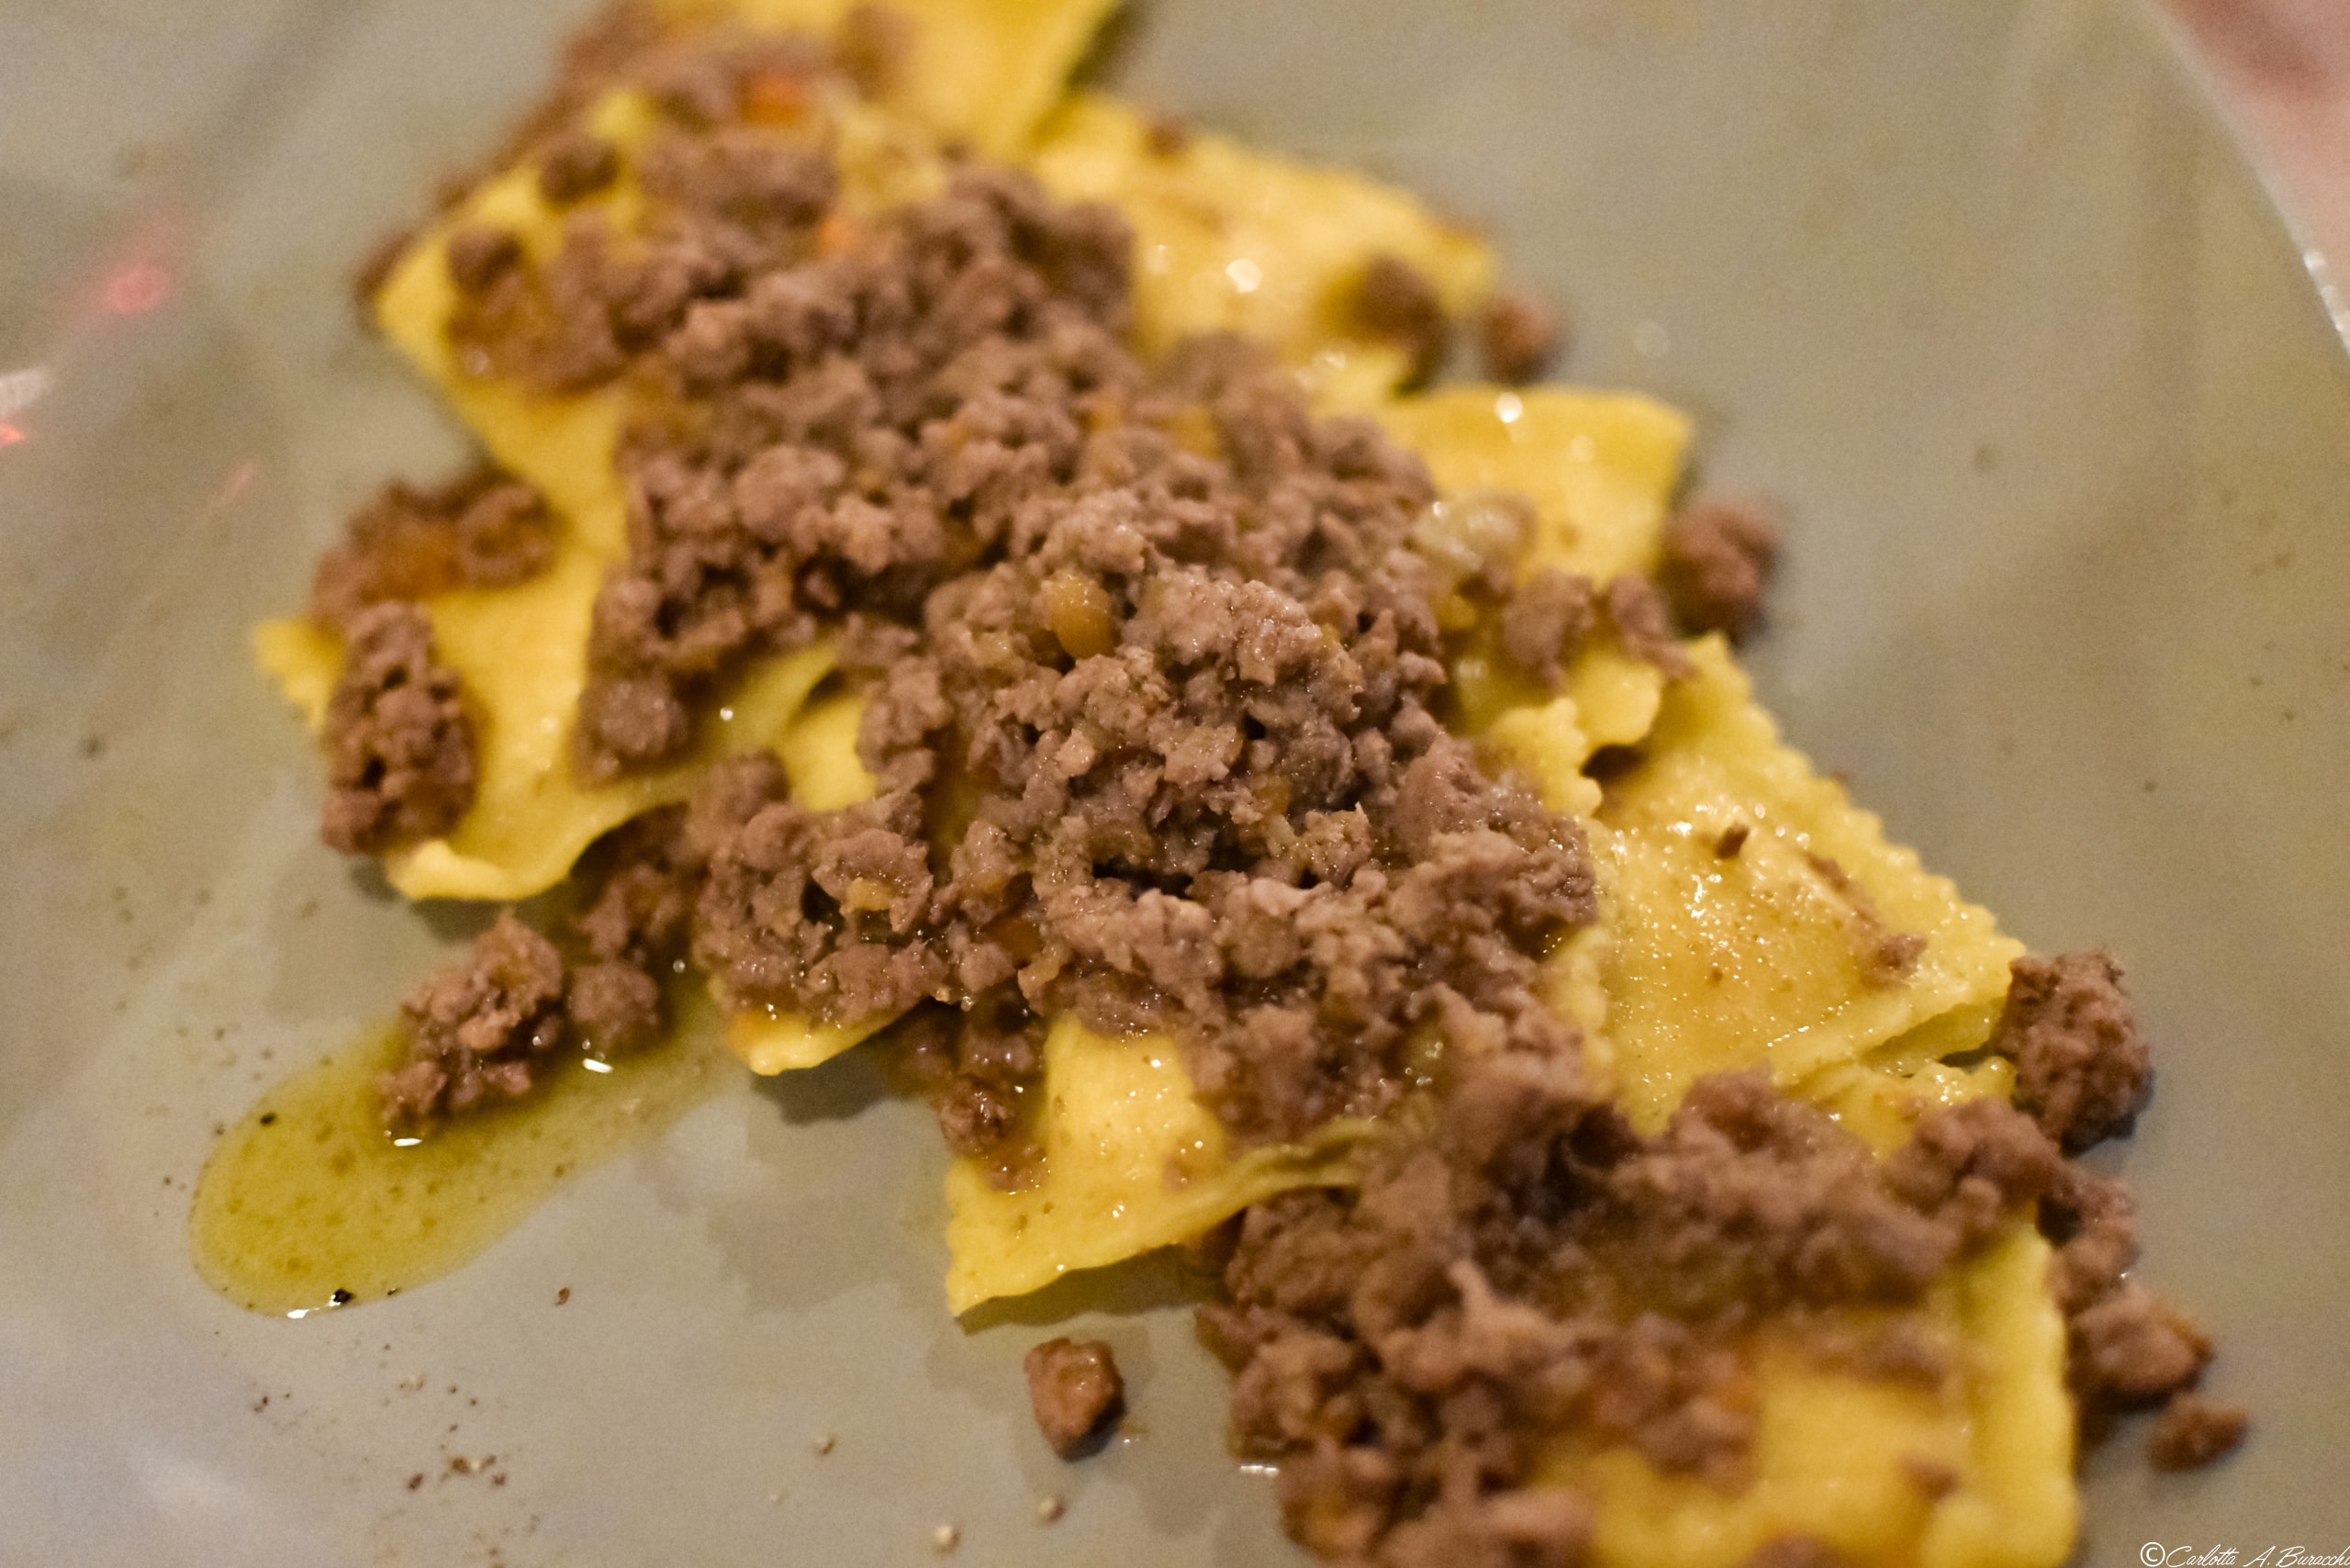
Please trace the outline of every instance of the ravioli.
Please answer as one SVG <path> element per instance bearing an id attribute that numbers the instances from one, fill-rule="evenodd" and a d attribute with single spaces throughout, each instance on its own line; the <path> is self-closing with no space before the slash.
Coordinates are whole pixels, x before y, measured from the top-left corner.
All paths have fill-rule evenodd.
<path id="1" fill-rule="evenodd" d="M 1197 1099 L 1174 1043 L 1155 1036 L 1107 1039 L 1067 1017 L 1056 1021 L 1045 1045 L 1046 1072 L 1034 1127 L 1041 1156 L 1037 1180 L 1017 1191 L 1003 1191 L 977 1160 L 958 1160 L 947 1174 L 948 1305 L 958 1315 L 989 1299 L 1034 1292 L 1072 1271 L 1102 1266 L 1195 1238 L 1250 1204 L 1296 1186 L 1345 1184 L 1349 1148 L 1367 1129 L 1346 1121 L 1326 1125 L 1308 1142 L 1230 1151 L 1222 1124 Z"/>
<path id="2" fill-rule="evenodd" d="M 425 602 L 442 658 L 462 677 L 476 734 L 478 780 L 475 802 L 451 833 L 386 857 L 386 876 L 404 896 L 510 902 L 533 896 L 558 883 L 594 840 L 642 812 L 687 798 L 704 767 L 721 756 L 775 745 L 792 715 L 834 666 L 828 643 L 764 661 L 735 683 L 705 722 L 693 752 L 676 764 L 593 786 L 579 779 L 569 756 L 572 716 L 586 679 L 586 629 L 602 565 L 576 547 L 563 546 L 550 569 L 527 583 L 498 590 L 464 589 Z M 255 633 L 257 659 L 317 728 L 341 662 L 340 640 L 307 620 L 266 622 Z"/>
<path id="3" fill-rule="evenodd" d="M 1629 1448 L 1595 1450 L 1562 1441 L 1544 1470 L 1546 1482 L 1578 1486 L 1596 1506 L 1590 1559 L 1600 1568 L 1735 1568 L 1776 1537 L 1811 1535 L 1849 1561 L 1917 1568 L 2043 1568 L 2064 1559 L 2076 1526 L 2078 1506 L 2072 1483 L 2072 1417 L 2064 1383 L 2065 1325 L 2044 1285 L 2049 1246 L 2021 1221 L 1938 1284 L 1922 1310 L 1953 1365 L 1942 1388 L 1930 1388 L 1828 1371 L 1767 1333 L 1754 1348 L 1757 1426 L 1751 1485 L 1727 1494 L 1696 1478 L 1662 1475 Z"/>
<path id="4" fill-rule="evenodd" d="M 386 873 L 409 898 L 523 899 L 554 885 L 594 838 L 646 809 L 685 797 L 700 767 L 718 756 L 775 742 L 792 711 L 831 665 L 828 652 L 760 663 L 744 678 L 692 757 L 675 766 L 600 787 L 583 784 L 568 764 L 568 738 L 586 674 L 587 627 L 604 567 L 626 554 L 626 502 L 615 455 L 626 408 L 617 386 L 560 397 L 505 377 L 476 375 L 462 362 L 447 330 L 458 300 L 445 263 L 448 236 L 476 223 L 507 228 L 541 262 L 559 250 L 565 218 L 539 193 L 536 162 L 526 161 L 487 180 L 413 244 L 375 297 L 377 323 L 502 466 L 539 489 L 557 517 L 556 559 L 542 576 L 512 588 L 444 595 L 428 606 L 442 656 L 462 677 L 481 738 L 476 802 L 452 834 L 390 857 Z M 823 105 L 844 172 L 845 206 L 869 211 L 927 194 L 942 181 L 939 139 L 957 135 L 1000 152 L 1024 138 L 1107 8 L 1100 0 L 1012 0 L 988 6 L 942 0 L 914 8 L 918 30 L 904 87 L 922 121 L 847 100 Z M 317 724 L 340 660 L 339 644 L 324 632 L 280 625 L 262 633 L 263 666 Z M 590 111 L 592 129 L 624 151 L 641 147 L 653 127 L 652 108 L 637 92 L 612 91 Z M 609 190 L 586 204 L 624 237 L 639 226 L 643 197 L 626 167 Z M 846 6 L 742 6 L 741 14 L 754 24 L 832 26 Z M 971 67 L 978 48 L 1006 61 L 1013 91 L 999 91 Z"/>
<path id="5" fill-rule="evenodd" d="M 1379 420 L 1399 442 L 1421 454 L 1440 489 L 1453 493 L 1499 489 L 1521 493 L 1534 501 L 1540 523 L 1521 565 L 1524 573 L 1550 567 L 1601 581 L 1650 571 L 1657 565 L 1663 522 L 1681 473 L 1692 430 L 1686 415 L 1644 396 L 1542 386 L 1512 389 L 1470 384 L 1390 402 L 1375 410 Z"/>
<path id="6" fill-rule="evenodd" d="M 511 378 L 476 374 L 463 364 L 448 332 L 459 300 L 445 261 L 449 236 L 474 225 L 501 228 L 513 233 L 532 260 L 543 265 L 561 249 L 563 217 L 541 196 L 536 162 L 524 162 L 487 179 L 412 243 L 375 296 L 374 313 L 380 330 L 449 405 L 498 465 L 532 485 L 546 498 L 565 538 L 599 560 L 619 560 L 626 552 L 626 507 L 615 459 L 625 407 L 619 388 L 608 386 L 574 396 L 555 396 Z M 595 131 L 625 151 L 641 146 L 653 127 L 652 106 L 636 92 L 613 92 L 599 102 L 589 117 Z M 600 213 L 618 233 L 635 228 L 642 196 L 625 164 L 610 188 L 575 208 Z"/>
<path id="7" fill-rule="evenodd" d="M 1365 334 L 1350 320 L 1352 295 L 1372 260 L 1386 255 L 1415 267 L 1432 284 L 1449 314 L 1470 311 L 1492 286 L 1493 256 L 1483 241 L 1435 218 L 1413 197 L 1356 174 L 1290 161 L 1214 133 L 1187 133 L 1173 146 L 1155 146 L 1152 122 L 1136 107 L 1098 94 L 1072 95 L 1043 127 L 1031 162 L 1047 189 L 1065 201 L 1102 200 L 1118 205 L 1136 230 L 1135 305 L 1136 339 L 1145 354 L 1161 353 L 1189 333 L 1241 331 L 1271 343 L 1328 409 L 1363 409 L 1375 405 L 1404 379 L 1410 367 L 1405 349 Z"/>
<path id="8" fill-rule="evenodd" d="M 1849 1060 L 1951 1010 L 1997 1003 L 2021 947 L 1907 849 L 1886 843 L 1879 822 L 1783 742 L 1718 638 L 1689 645 L 1698 673 L 1669 689 L 1641 765 L 1619 782 L 1600 812 L 1593 841 L 1614 908 L 1615 951 L 1608 978 L 1610 1037 L 1620 1072 L 1616 1091 L 1637 1123 L 1658 1126 L 1692 1081 L 1707 1073 L 1763 1066 L 1785 1087 L 1835 1062 Z M 1890 970 L 1872 958 L 1883 941 L 1899 935 L 1924 939 L 1911 964 Z M 1723 834 L 1745 829 L 1736 854 L 1723 854 Z"/>
<path id="9" fill-rule="evenodd" d="M 1526 566 L 1590 573 L 1616 561 L 1653 562 L 1688 431 L 1680 415 L 1643 398 L 1529 389 L 1538 441 L 1524 441 L 1491 411 L 1499 388 L 1472 388 L 1400 399 L 1378 410 L 1383 423 L 1410 432 L 1440 485 L 1458 489 L 1518 487 L 1534 497 L 1539 520 Z M 1140 1179 L 1116 1185 L 1118 1215 L 1112 1224 L 1087 1193 L 1108 1190 L 1092 1169 L 1074 1177 L 1049 1157 L 1034 1188 L 1013 1200 L 993 1192 L 978 1166 L 958 1166 L 949 1181 L 951 1208 L 997 1216 L 993 1231 L 978 1231 L 961 1220 L 948 1294 L 957 1303 L 981 1276 L 993 1294 L 1039 1287 L 1068 1269 L 1100 1266 L 1193 1236 L 1247 1202 L 1202 1209 L 1193 1190 Z M 1600 787 L 1581 771 L 1595 747 L 1635 744 L 1647 734 L 1662 706 L 1664 679 L 1656 668 L 1602 638 L 1579 655 L 1566 673 L 1560 697 L 1528 704 L 1522 681 L 1455 666 L 1455 685 L 1478 687 L 1489 751 L 1532 779 L 1547 806 L 1585 819 L 1599 808 Z M 1065 1020 L 1055 1030 L 1065 1049 L 1047 1053 L 1044 1094 L 1106 1138 L 1147 1140 L 1100 1157 L 1132 1173 L 1165 1164 L 1165 1128 L 1120 1118 L 1092 1101 L 1113 1092 L 1095 1056 L 1064 1040 Z M 1603 1037 L 1612 930 L 1606 920 L 1568 945 L 1549 967 L 1554 1002 L 1592 1032 L 1595 1062 L 1607 1059 Z M 737 1025 L 737 1048 L 788 1065 L 811 1064 L 870 1032 L 818 1032 L 793 1019 Z M 1004 1245 L 1014 1235 L 1032 1262 L 1002 1274 L 980 1272 L 979 1249 Z M 1168 309 L 1219 309 L 1216 296 L 1175 293 Z M 1273 1165 L 1265 1173 L 1287 1170 L 1286 1186 L 1310 1183 L 1310 1164 Z M 1032 1238 L 1025 1228 L 1046 1212 L 1061 1217 Z M 1163 1050 L 1159 1073 L 1181 1074 L 1180 1060 Z"/>

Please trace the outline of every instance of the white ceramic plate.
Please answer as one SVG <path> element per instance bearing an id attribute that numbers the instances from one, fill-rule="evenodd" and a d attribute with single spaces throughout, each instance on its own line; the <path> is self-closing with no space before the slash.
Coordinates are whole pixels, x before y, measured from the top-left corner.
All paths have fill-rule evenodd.
<path id="1" fill-rule="evenodd" d="M 916 1562 L 950 1521 L 971 1564 L 1287 1562 L 1265 1484 L 1221 1457 L 1222 1379 L 1191 1339 L 1178 1280 L 1146 1267 L 961 1330 L 943 1312 L 937 1139 L 853 1057 L 802 1081 L 735 1091 L 567 1190 L 471 1270 L 392 1302 L 297 1324 L 246 1316 L 205 1290 L 186 1260 L 187 1195 L 216 1122 L 388 1007 L 464 929 L 400 906 L 314 842 L 315 767 L 299 730 L 245 665 L 246 623 L 299 600 L 311 557 L 383 476 L 439 472 L 462 447 L 429 398 L 354 326 L 342 289 L 349 264 L 535 92 L 576 3 L 0 0 L 0 1559 L 11 1564 Z M 1651 388 L 1696 411 L 1709 479 L 1775 497 L 1795 519 L 1791 566 L 1759 669 L 1791 733 L 2031 944 L 2114 947 L 2159 1038 L 2161 1092 L 2122 1165 L 2145 1199 L 2149 1275 L 2195 1305 L 2222 1338 L 2215 1386 L 2256 1409 L 2251 1445 L 2212 1474 L 2153 1479 L 2128 1439 L 2091 1462 L 2089 1562 L 2135 1562 L 2143 1543 L 2349 1545 L 2339 1356 L 2350 1338 L 2349 843 L 2335 804 L 2350 770 L 2350 375 L 2283 229 L 2144 15 L 2101 0 L 1164 0 L 1145 16 L 1113 68 L 1140 96 L 1289 149 L 1367 163 L 1494 228 L 1511 270 L 1575 308 L 1574 378 Z M 1017 1361 L 1042 1324 L 1066 1312 L 1117 1343 L 1136 1416 L 1107 1455 L 1061 1467 L 1030 1427 Z M 1060 1524 L 1033 1521 L 1045 1492 L 1070 1498 Z"/>

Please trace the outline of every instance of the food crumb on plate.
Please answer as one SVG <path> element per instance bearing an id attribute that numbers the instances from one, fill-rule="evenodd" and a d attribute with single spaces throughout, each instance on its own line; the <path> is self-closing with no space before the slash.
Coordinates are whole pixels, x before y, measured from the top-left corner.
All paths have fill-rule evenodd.
<path id="1" fill-rule="evenodd" d="M 1072 1461 L 1091 1452 L 1125 1411 L 1124 1383 L 1111 1345 L 1102 1340 L 1079 1341 L 1060 1336 L 1030 1349 L 1024 1361 L 1033 1413 L 1039 1428 L 1057 1457 Z"/>

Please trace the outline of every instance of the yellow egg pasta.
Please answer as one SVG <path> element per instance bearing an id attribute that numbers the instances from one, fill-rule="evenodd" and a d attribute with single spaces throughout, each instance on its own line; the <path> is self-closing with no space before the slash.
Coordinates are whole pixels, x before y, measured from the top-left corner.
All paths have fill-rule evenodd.
<path id="1" fill-rule="evenodd" d="M 958 1314 L 986 1300 L 1034 1292 L 1074 1271 L 1099 1267 L 1192 1239 L 1251 1203 L 1299 1186 L 1346 1184 L 1348 1148 L 1363 1130 L 1358 1124 L 1331 1123 L 1306 1144 L 1263 1147 L 1232 1155 L 1222 1125 L 1197 1099 L 1173 1043 L 1155 1036 L 1110 1040 L 1065 1017 L 1056 1022 L 1045 1045 L 1046 1070 L 1035 1125 L 1042 1161 L 1032 1184 L 1004 1192 L 975 1160 L 958 1160 L 947 1174 L 948 1304 Z"/>
<path id="2" fill-rule="evenodd" d="M 768 1076 L 817 1067 L 871 1037 L 894 1020 L 888 1014 L 851 1024 L 830 1024 L 778 1010 L 728 1010 L 726 1017 L 726 1045 L 755 1074 Z"/>
<path id="3" fill-rule="evenodd" d="M 1595 816 L 1603 799 L 1600 784 L 1582 772 L 1595 752 L 1604 746 L 1634 746 L 1648 734 L 1662 704 L 1664 678 L 1653 664 L 1629 657 L 1611 643 L 1601 643 L 1583 654 L 1565 672 L 1562 695 L 1539 702 L 1511 700 L 1470 731 L 1481 735 L 1492 758 L 1530 778 L 1548 809 L 1583 820 Z"/>
<path id="4" fill-rule="evenodd" d="M 1925 872 L 1914 852 L 1886 843 L 1879 822 L 1783 742 L 1718 639 L 1689 645 L 1698 673 L 1669 688 L 1642 765 L 1614 785 L 1593 840 L 1612 902 L 1615 949 L 1608 980 L 1610 1032 L 1619 1074 L 1616 1090 L 1637 1123 L 1659 1126 L 1691 1081 L 1705 1073 L 1765 1065 L 1781 1085 L 1793 1085 L 1832 1062 L 1848 1061 L 1951 1010 L 1997 1002 L 2021 948 L 1946 880 Z M 1886 944 L 1919 937 L 1924 945 L 1903 965 Z M 1721 853 L 1724 834 L 1745 830 L 1736 854 Z"/>
<path id="5" fill-rule="evenodd" d="M 2069 1550 L 2077 1510 L 2071 1477 L 2071 1417 L 2064 1383 L 2065 1327 L 2044 1286 L 2048 1245 L 2020 1222 L 1935 1287 L 1922 1312 L 1953 1368 L 1940 1388 L 1864 1378 L 1823 1368 L 1767 1331 L 1751 1350 L 1758 1420 L 1751 1484 L 1727 1493 L 1698 1478 L 1663 1475 L 1629 1448 L 1594 1449 L 1563 1442 L 1548 1465 L 1546 1480 L 1579 1486 L 1596 1505 L 1590 1559 L 1599 1568 L 1735 1568 L 1776 1537 L 1811 1535 L 1846 1561 L 1894 1568 L 2054 1568 Z"/>
<path id="6" fill-rule="evenodd" d="M 464 589 L 435 597 L 424 604 L 442 660 L 460 675 L 476 738 L 476 801 L 449 834 L 387 856 L 386 875 L 407 897 L 514 901 L 543 891 L 562 879 L 593 840 L 642 812 L 687 798 L 704 767 L 720 756 L 772 745 L 834 663 L 828 643 L 763 661 L 738 681 L 707 720 L 694 751 L 677 763 L 599 785 L 584 783 L 571 764 L 571 728 L 586 671 L 586 629 L 602 565 L 576 547 L 564 546 L 549 570 L 526 583 L 495 590 Z M 269 622 L 256 633 L 256 656 L 316 727 L 342 659 L 339 640 L 308 622 Z"/>
<path id="7" fill-rule="evenodd" d="M 1488 756 L 1534 780 L 1545 808 L 1561 814 L 1585 820 L 1596 812 L 1603 798 L 1600 785 L 1581 771 L 1596 745 L 1583 727 L 1581 708 L 1571 696 L 1562 695 L 1545 703 L 1515 707 L 1500 714 L 1485 728 Z"/>
<path id="8" fill-rule="evenodd" d="M 542 492 L 567 534 L 599 559 L 618 559 L 626 550 L 625 500 L 614 460 L 624 412 L 621 393 L 609 386 L 575 396 L 558 396 L 463 364 L 447 331 L 459 300 L 446 263 L 447 239 L 462 229 L 478 225 L 508 229 L 535 263 L 550 262 L 561 247 L 563 218 L 540 195 L 537 164 L 524 162 L 485 181 L 411 243 L 375 297 L 374 310 L 378 328 L 455 412 L 497 463 Z M 640 146 L 651 129 L 652 109 L 640 94 L 616 91 L 600 101 L 590 118 L 597 131 L 624 150 Z M 642 198 L 626 170 L 607 192 L 587 203 L 621 233 L 633 229 Z"/>
<path id="9" fill-rule="evenodd" d="M 878 786 L 858 758 L 856 744 L 866 704 L 861 694 L 845 692 L 810 702 L 783 731 L 775 747 L 782 760 L 793 801 L 813 812 L 838 810 L 873 799 Z"/>
<path id="10" fill-rule="evenodd" d="M 1026 145 L 1039 119 L 1061 95 L 1069 74 L 1084 54 L 1117 0 L 894 0 L 889 8 L 909 27 L 904 58 L 885 71 L 881 103 L 946 140 L 961 141 L 987 157 L 1012 158 Z M 668 0 L 667 9 L 679 15 L 732 17 L 755 27 L 832 35 L 858 6 L 858 0 Z"/>
<path id="11" fill-rule="evenodd" d="M 1544 386 L 1516 388 L 1469 384 L 1385 403 L 1376 415 L 1396 439 L 1423 456 L 1440 488 L 1453 493 L 1496 489 L 1521 493 L 1534 501 L 1540 524 L 1521 566 L 1526 573 L 1547 566 L 1601 581 L 1654 567 L 1668 507 L 1680 478 L 1691 428 L 1686 415 L 1646 397 Z"/>
<path id="12" fill-rule="evenodd" d="M 1450 312 L 1468 311 L 1491 287 L 1494 261 L 1483 241 L 1434 218 L 1416 198 L 1357 174 L 1288 160 L 1214 133 L 1192 132 L 1172 145 L 1156 140 L 1147 115 L 1098 93 L 1074 94 L 1041 129 L 1032 164 L 1046 187 L 1062 199 L 1113 201 L 1136 229 L 1135 304 L 1136 340 L 1146 354 L 1161 353 L 1185 334 L 1241 331 L 1270 342 L 1327 408 L 1368 409 L 1390 394 L 1409 370 L 1407 353 L 1394 343 L 1368 337 L 1351 319 L 1351 297 L 1371 261 L 1384 254 L 1422 272 Z"/>

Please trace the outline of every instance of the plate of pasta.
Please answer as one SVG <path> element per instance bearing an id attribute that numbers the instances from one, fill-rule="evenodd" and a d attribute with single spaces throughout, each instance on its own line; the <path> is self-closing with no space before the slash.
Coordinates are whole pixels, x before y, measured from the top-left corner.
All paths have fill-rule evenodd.
<path id="1" fill-rule="evenodd" d="M 2338 1026 L 2344 844 L 2330 815 L 2350 665 L 2333 619 L 2350 377 L 2292 243 L 2152 17 L 2122 3 L 1765 14 L 1719 4 L 1113 6 L 1102 0 L 667 0 L 605 8 L 391 6 L 207 17 L 207 66 L 172 17 L 138 38 L 67 21 L 0 82 L 103 48 L 119 84 L 9 141 L 28 238 L 0 247 L 0 442 L 8 843 L 0 1333 L 13 1411 L 0 1512 L 41 1561 L 1296 1562 L 1513 1568 L 2053 1568 L 2223 1547 L 2336 1550 L 2323 1358 L 2344 1328 Z"/>

